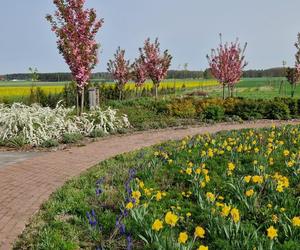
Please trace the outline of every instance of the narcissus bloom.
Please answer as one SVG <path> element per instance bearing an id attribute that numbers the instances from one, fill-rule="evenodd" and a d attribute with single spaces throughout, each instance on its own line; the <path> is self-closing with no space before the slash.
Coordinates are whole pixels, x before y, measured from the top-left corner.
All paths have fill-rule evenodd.
<path id="1" fill-rule="evenodd" d="M 248 198 L 249 197 L 253 196 L 255 192 L 254 191 L 253 189 L 249 189 L 251 190 L 247 190 L 245 194 Z"/>
<path id="2" fill-rule="evenodd" d="M 300 227 L 300 216 L 296 216 L 298 217 L 294 217 L 292 220 L 292 222 L 293 226 Z"/>
<path id="3" fill-rule="evenodd" d="M 235 208 L 233 208 L 230 213 L 231 213 L 232 218 L 235 223 L 238 223 L 240 221 L 240 217 L 239 210 Z"/>
<path id="4" fill-rule="evenodd" d="M 213 193 L 209 192 L 206 193 L 207 198 L 211 201 L 214 201 L 215 199 L 215 195 Z"/>
<path id="5" fill-rule="evenodd" d="M 132 202 L 130 202 L 126 205 L 126 209 L 130 210 L 131 209 L 135 206 L 134 205 Z"/>
<path id="6" fill-rule="evenodd" d="M 195 237 L 204 238 L 205 234 L 205 230 L 200 226 L 197 226 L 195 229 L 194 235 Z"/>
<path id="7" fill-rule="evenodd" d="M 172 227 L 174 227 L 176 224 L 178 220 L 178 216 L 170 211 L 165 215 L 165 222 Z"/>
<path id="8" fill-rule="evenodd" d="M 187 174 L 190 175 L 192 174 L 192 168 L 187 168 L 186 171 Z"/>
<path id="9" fill-rule="evenodd" d="M 221 216 L 226 217 L 229 215 L 231 208 L 232 207 L 225 204 L 222 209 L 221 214 Z"/>
<path id="10" fill-rule="evenodd" d="M 272 226 L 270 226 L 267 230 L 267 236 L 272 240 L 278 236 L 277 231 L 279 231 Z"/>
<path id="11" fill-rule="evenodd" d="M 263 182 L 263 177 L 261 176 L 256 175 L 252 177 L 252 182 L 255 183 L 262 184 Z"/>
<path id="12" fill-rule="evenodd" d="M 139 200 L 141 196 L 141 195 L 140 191 L 134 191 L 132 192 L 132 196 L 135 200 Z"/>
<path id="13" fill-rule="evenodd" d="M 183 244 L 185 244 L 188 239 L 188 234 L 185 232 L 181 232 L 179 235 L 178 239 L 178 243 Z"/>
<path id="14" fill-rule="evenodd" d="M 163 222 L 161 220 L 157 219 L 156 219 L 153 224 L 152 226 L 152 230 L 156 231 L 160 231 L 163 227 Z"/>
<path id="15" fill-rule="evenodd" d="M 198 249 L 199 250 L 208 250 L 208 246 L 200 245 Z"/>
<path id="16" fill-rule="evenodd" d="M 247 183 L 249 183 L 251 179 L 251 176 L 247 175 L 249 176 L 245 176 L 244 178 L 244 181 Z"/>
<path id="17" fill-rule="evenodd" d="M 160 201 L 162 198 L 162 194 L 159 190 L 159 192 L 157 192 L 156 197 L 156 201 Z"/>
<path id="18" fill-rule="evenodd" d="M 229 171 L 233 171 L 235 168 L 235 164 L 231 162 L 229 163 L 228 164 L 228 169 Z"/>

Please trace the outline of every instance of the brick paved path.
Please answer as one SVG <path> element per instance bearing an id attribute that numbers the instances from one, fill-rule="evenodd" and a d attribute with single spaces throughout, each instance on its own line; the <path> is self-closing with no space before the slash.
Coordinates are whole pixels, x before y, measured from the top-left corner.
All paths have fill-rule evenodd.
<path id="1" fill-rule="evenodd" d="M 131 151 L 172 139 L 179 139 L 189 135 L 219 132 L 217 131 L 247 128 L 255 128 L 268 127 L 272 125 L 293 124 L 299 124 L 300 121 L 281 122 L 277 121 L 259 121 L 240 124 L 221 124 L 211 125 L 204 127 L 192 127 L 185 129 L 170 129 L 155 131 L 151 131 L 129 135 L 106 138 L 83 147 L 72 148 L 66 151 L 51 152 L 4 167 L 0 168 L 0 250 L 7 250 L 11 248 L 11 245 L 17 237 L 23 230 L 26 224 L 32 215 L 37 212 L 41 204 L 48 199 L 49 195 L 62 185 L 69 179 L 79 174 L 94 165 L 102 161 L 118 154 Z"/>

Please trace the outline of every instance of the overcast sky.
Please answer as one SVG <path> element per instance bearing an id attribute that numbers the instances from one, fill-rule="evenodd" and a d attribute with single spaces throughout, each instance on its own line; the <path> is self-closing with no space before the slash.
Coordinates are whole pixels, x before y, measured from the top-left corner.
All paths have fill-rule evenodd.
<path id="1" fill-rule="evenodd" d="M 294 65 L 294 55 L 296 51 L 294 45 L 297 35 L 300 30 L 300 0 L 173 0 L 86 0 L 88 7 L 94 7 L 97 11 L 98 16 L 105 18 L 105 24 L 97 36 L 97 40 L 102 46 L 103 51 L 100 57 L 100 62 L 94 71 L 105 71 L 107 62 L 112 56 L 118 46 L 125 48 L 128 58 L 133 59 L 138 55 L 138 49 L 147 37 L 154 38 L 158 36 L 163 49 L 169 49 L 174 58 L 172 65 L 172 69 L 178 69 L 180 64 L 188 63 L 190 69 L 194 70 L 205 69 L 207 65 L 206 54 L 210 52 L 210 49 L 218 45 L 218 33 L 223 33 L 223 41 L 231 41 L 238 37 L 242 43 L 248 42 L 246 56 L 249 63 L 248 68 L 265 68 L 281 66 L 283 59 L 290 65 Z M 56 47 L 56 39 L 44 17 L 48 13 L 53 13 L 54 9 L 52 0 L 0 0 L 0 74 L 19 72 L 28 72 L 29 67 L 37 67 L 40 72 L 61 72 L 68 71 L 68 68 L 59 54 Z"/>

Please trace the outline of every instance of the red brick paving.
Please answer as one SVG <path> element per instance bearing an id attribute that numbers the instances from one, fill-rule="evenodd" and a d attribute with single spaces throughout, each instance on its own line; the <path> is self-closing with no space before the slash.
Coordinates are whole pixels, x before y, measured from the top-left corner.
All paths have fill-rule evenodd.
<path id="1" fill-rule="evenodd" d="M 172 139 L 179 139 L 189 135 L 219 132 L 217 131 L 247 128 L 254 128 L 269 127 L 274 124 L 276 125 L 289 124 L 299 124 L 299 121 L 282 122 L 276 121 L 259 121 L 240 124 L 219 124 L 202 127 L 192 127 L 185 129 L 170 129 L 155 131 L 151 131 L 129 135 L 106 138 L 83 147 L 72 148 L 66 151 L 60 151 L 47 153 L 0 169 L 0 250 L 9 250 L 17 237 L 23 230 L 30 217 L 36 213 L 43 202 L 47 200 L 50 194 L 65 183 L 69 179 L 80 174 L 83 171 L 100 162 L 113 156 L 163 142 Z"/>

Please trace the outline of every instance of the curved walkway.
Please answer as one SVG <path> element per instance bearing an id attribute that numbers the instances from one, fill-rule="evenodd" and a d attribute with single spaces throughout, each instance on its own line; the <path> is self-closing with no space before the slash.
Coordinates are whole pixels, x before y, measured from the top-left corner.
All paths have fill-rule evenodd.
<path id="1" fill-rule="evenodd" d="M 17 237 L 22 231 L 32 215 L 38 211 L 42 203 L 48 199 L 49 195 L 71 178 L 102 161 L 116 155 L 160 143 L 164 141 L 178 139 L 182 138 L 188 135 L 193 135 L 207 133 L 214 133 L 220 131 L 248 128 L 256 128 L 269 127 L 273 125 L 300 124 L 300 121 L 291 121 L 287 122 L 279 121 L 264 121 L 250 122 L 239 124 L 225 124 L 227 123 L 197 127 L 192 127 L 184 129 L 169 129 L 137 133 L 130 135 L 109 137 L 82 147 L 72 148 L 68 150 L 64 151 L 51 152 L 40 155 L 0 168 L 0 249 L 6 250 L 11 248 L 11 245 Z"/>

